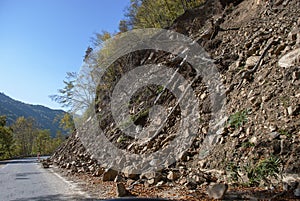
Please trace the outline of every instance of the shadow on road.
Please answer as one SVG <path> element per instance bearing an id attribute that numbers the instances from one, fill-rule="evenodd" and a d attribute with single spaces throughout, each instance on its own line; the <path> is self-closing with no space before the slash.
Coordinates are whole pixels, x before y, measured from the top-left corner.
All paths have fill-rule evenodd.
<path id="1" fill-rule="evenodd" d="M 29 179 L 28 176 L 33 175 L 44 174 L 40 172 L 25 172 L 23 173 L 18 173 L 14 176 L 16 176 L 15 180 L 24 180 Z"/>
<path id="2" fill-rule="evenodd" d="M 17 172 L 16 177 L 26 177 L 30 175 L 33 175 L 42 174 L 42 172 L 25 172 L 23 173 L 18 173 Z"/>
<path id="3" fill-rule="evenodd" d="M 28 180 L 30 178 L 24 177 L 19 177 L 14 180 Z"/>

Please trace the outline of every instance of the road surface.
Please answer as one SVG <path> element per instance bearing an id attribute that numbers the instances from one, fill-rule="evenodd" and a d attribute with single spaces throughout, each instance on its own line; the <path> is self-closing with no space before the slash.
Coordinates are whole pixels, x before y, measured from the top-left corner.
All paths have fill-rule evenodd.
<path id="1" fill-rule="evenodd" d="M 35 201 L 40 200 L 46 201 L 59 200 L 93 200 L 84 193 L 73 183 L 68 181 L 52 171 L 51 169 L 45 169 L 37 162 L 37 158 L 31 158 L 27 159 L 22 159 L 6 161 L 0 161 L 0 201 L 24 201 L 31 200 Z"/>

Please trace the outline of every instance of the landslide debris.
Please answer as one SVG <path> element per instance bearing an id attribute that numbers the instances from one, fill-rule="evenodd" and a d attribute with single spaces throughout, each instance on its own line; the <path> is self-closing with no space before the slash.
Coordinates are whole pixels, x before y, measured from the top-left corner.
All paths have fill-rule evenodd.
<path id="1" fill-rule="evenodd" d="M 160 196 L 181 199 L 184 193 L 192 200 L 208 198 L 202 194 L 210 183 L 223 186 L 229 184 L 229 190 L 221 190 L 226 194 L 220 197 L 232 196 L 236 199 L 250 199 L 261 196 L 259 199 L 275 198 L 282 199 L 296 199 L 299 193 L 300 173 L 300 50 L 300 2 L 296 0 L 286 0 L 268 1 L 262 0 L 226 1 L 209 1 L 197 8 L 187 11 L 174 22 L 170 29 L 186 35 L 199 43 L 209 53 L 220 73 L 226 99 L 224 114 L 219 123 L 222 127 L 217 132 L 210 146 L 209 153 L 206 157 L 202 157 L 203 143 L 209 129 L 209 122 L 212 115 L 209 92 L 200 77 L 191 85 L 199 101 L 200 126 L 192 146 L 182 154 L 181 160 L 158 172 L 138 175 L 134 174 L 129 170 L 124 173 L 117 172 L 111 169 L 107 169 L 92 156 L 82 144 L 76 132 L 71 135 L 68 140 L 51 158 L 56 165 L 67 170 L 71 174 L 77 174 L 82 173 L 109 181 L 121 182 L 126 184 L 127 189 L 137 195 L 143 195 L 145 189 L 150 189 Z M 136 93 L 128 107 L 134 117 L 135 124 L 142 126 L 149 126 L 149 108 L 153 106 L 158 96 L 162 97 L 157 103 L 174 109 L 168 119 L 167 124 L 156 137 L 146 144 L 142 143 L 134 138 L 124 136 L 121 130 L 116 128 L 109 108 L 106 104 L 111 91 L 99 90 L 97 96 L 97 110 L 102 115 L 99 119 L 101 127 L 105 132 L 108 139 L 118 147 L 129 152 L 142 154 L 154 152 L 168 146 L 174 138 L 174 134 L 178 128 L 180 119 L 180 108 L 176 104 L 176 98 L 168 91 L 154 85 L 139 89 Z M 180 59 L 174 60 L 174 55 L 161 51 L 144 50 L 124 56 L 118 64 L 128 71 L 135 65 L 155 63 L 167 65 L 175 69 L 179 67 L 179 71 L 186 79 L 191 80 L 196 76 L 192 66 Z M 255 192 L 251 188 L 244 191 L 235 190 L 234 186 L 265 187 L 276 190 L 272 193 L 259 189 Z M 160 193 L 152 189 L 167 186 L 170 193 Z M 116 71 L 120 79 L 121 73 Z M 213 195 L 218 192 L 208 192 Z M 111 87 L 119 80 L 115 80 Z"/>

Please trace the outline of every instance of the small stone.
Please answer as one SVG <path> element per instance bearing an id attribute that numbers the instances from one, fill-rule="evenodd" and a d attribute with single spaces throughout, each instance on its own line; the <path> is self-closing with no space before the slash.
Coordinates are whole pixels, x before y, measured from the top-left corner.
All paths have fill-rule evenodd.
<path id="1" fill-rule="evenodd" d="M 230 134 L 230 137 L 238 137 L 240 134 L 241 133 L 237 130 L 234 131 L 234 132 Z"/>
<path id="2" fill-rule="evenodd" d="M 300 31 L 299 28 L 294 27 L 290 33 L 288 35 L 288 39 L 293 41 L 297 40 L 297 35 L 299 32 Z"/>
<path id="3" fill-rule="evenodd" d="M 280 67 L 287 68 L 292 66 L 296 64 L 295 63 L 299 62 L 300 58 L 300 48 L 298 48 L 286 54 L 282 57 L 279 59 L 278 64 Z"/>
<path id="4" fill-rule="evenodd" d="M 128 186 L 131 186 L 135 181 L 131 179 L 128 179 L 126 183 Z"/>
<path id="5" fill-rule="evenodd" d="M 247 58 L 246 62 L 245 67 L 250 68 L 254 66 L 255 66 L 258 61 L 260 57 L 258 56 L 251 56 Z"/>
<path id="6" fill-rule="evenodd" d="M 201 100 L 204 100 L 206 98 L 207 94 L 205 93 L 203 93 L 200 97 Z"/>
<path id="7" fill-rule="evenodd" d="M 187 183 L 187 179 L 185 177 L 181 179 L 180 179 L 179 183 L 182 185 L 186 183 Z"/>
<path id="8" fill-rule="evenodd" d="M 230 70 L 231 69 L 237 68 L 241 66 L 241 61 L 239 60 L 237 60 L 234 64 L 230 66 Z"/>
<path id="9" fill-rule="evenodd" d="M 82 167 L 78 169 L 77 172 L 80 173 L 84 173 L 85 171 L 84 167 Z"/>
<path id="10" fill-rule="evenodd" d="M 257 98 L 254 96 L 252 98 L 251 96 L 248 100 L 253 104 L 255 103 Z"/>
<path id="11" fill-rule="evenodd" d="M 140 176 L 141 179 L 146 178 L 146 179 L 150 179 L 156 177 L 157 176 L 157 172 L 144 172 L 146 173 L 142 173 Z"/>
<path id="12" fill-rule="evenodd" d="M 188 152 L 184 151 L 181 155 L 181 160 L 184 161 L 188 161 Z"/>
<path id="13" fill-rule="evenodd" d="M 249 126 L 246 130 L 246 135 L 248 135 L 248 137 L 251 133 L 251 128 Z"/>
<path id="14" fill-rule="evenodd" d="M 148 179 L 147 183 L 151 185 L 155 185 L 157 183 L 155 179 L 156 178 L 150 178 L 152 179 Z"/>
<path id="15" fill-rule="evenodd" d="M 67 162 L 66 169 L 70 169 L 71 167 L 71 165 L 72 164 L 68 163 Z"/>
<path id="16" fill-rule="evenodd" d="M 252 44 L 252 41 L 249 41 L 245 43 L 245 47 L 248 48 L 250 48 Z"/>
<path id="17" fill-rule="evenodd" d="M 300 79 L 300 72 L 298 71 L 294 72 L 293 72 L 292 76 L 293 82 Z"/>
<path id="18" fill-rule="evenodd" d="M 277 128 L 277 126 L 275 125 L 270 125 L 269 128 L 271 132 L 275 131 Z"/>
<path id="19" fill-rule="evenodd" d="M 281 51 L 285 49 L 286 45 L 287 44 L 283 43 L 281 44 L 275 49 L 274 53 L 277 57 L 281 52 Z"/>
<path id="20" fill-rule="evenodd" d="M 204 160 L 199 160 L 198 163 L 199 167 L 201 168 L 205 167 L 206 163 L 206 161 Z"/>
<path id="21" fill-rule="evenodd" d="M 189 181 L 187 183 L 186 182 L 184 186 L 189 190 L 195 190 L 197 188 L 197 184 L 195 182 Z"/>
<path id="22" fill-rule="evenodd" d="M 262 101 L 265 102 L 269 101 L 273 96 L 273 95 L 271 92 L 270 94 L 263 96 L 262 97 Z"/>
<path id="23" fill-rule="evenodd" d="M 95 166 L 94 165 L 90 165 L 88 168 L 89 172 L 94 172 L 95 170 Z"/>
<path id="24" fill-rule="evenodd" d="M 207 134 L 208 132 L 207 128 L 206 127 L 202 127 L 201 131 L 202 131 L 203 134 Z M 299 93 L 299 95 L 300 95 L 300 94 Z"/>
<path id="25" fill-rule="evenodd" d="M 115 183 L 120 182 L 123 180 L 123 179 L 121 175 L 117 175 L 114 180 L 114 182 L 117 182 Z"/>
<path id="26" fill-rule="evenodd" d="M 255 137 L 252 137 L 249 141 L 250 143 L 257 144 L 257 137 L 253 136 Z"/>
<path id="27" fill-rule="evenodd" d="M 291 116 L 293 113 L 293 107 L 291 106 L 290 105 L 287 109 L 288 114 Z"/>
<path id="28" fill-rule="evenodd" d="M 104 168 L 100 168 L 98 169 L 94 172 L 93 176 L 97 177 L 101 176 L 104 172 L 105 171 Z"/>
<path id="29" fill-rule="evenodd" d="M 48 162 L 47 161 L 43 161 L 42 163 L 42 167 L 45 168 L 49 168 L 50 166 Z"/>
<path id="30" fill-rule="evenodd" d="M 279 137 L 281 135 L 277 132 L 271 132 L 269 135 L 269 140 L 271 141 Z"/>
<path id="31" fill-rule="evenodd" d="M 161 181 L 157 183 L 156 186 L 162 186 L 164 183 L 164 181 Z"/>
<path id="32" fill-rule="evenodd" d="M 203 184 L 206 180 L 207 179 L 202 176 L 197 175 L 193 175 L 192 177 L 195 182 L 199 185 L 199 184 Z"/>
<path id="33" fill-rule="evenodd" d="M 186 167 L 184 166 L 180 166 L 178 167 L 180 174 L 184 175 L 186 172 Z"/>
<path id="34" fill-rule="evenodd" d="M 277 6 L 281 5 L 284 1 L 285 0 L 278 0 L 276 1 L 275 2 L 275 6 Z"/>
<path id="35" fill-rule="evenodd" d="M 228 188 L 228 185 L 226 184 L 219 183 L 217 184 L 213 184 L 209 186 L 208 185 L 207 192 L 207 193 L 210 198 L 217 199 L 222 199 Z"/>
<path id="36" fill-rule="evenodd" d="M 143 174 L 139 177 L 144 178 L 146 178 L 148 181 L 147 180 L 148 184 L 153 185 L 157 184 L 158 182 L 162 180 L 162 174 L 158 172 L 148 172 Z"/>
<path id="37" fill-rule="evenodd" d="M 132 180 L 137 180 L 139 177 L 139 175 L 134 173 L 135 171 L 131 169 L 127 168 L 125 168 L 123 172 L 124 172 L 124 176 L 127 178 L 134 179 Z"/>
<path id="38" fill-rule="evenodd" d="M 294 194 L 296 197 L 300 197 L 300 188 L 299 186 L 296 190 L 295 188 Z"/>
<path id="39" fill-rule="evenodd" d="M 285 0 L 282 4 L 284 6 L 286 6 L 289 2 L 289 0 Z"/>
<path id="40" fill-rule="evenodd" d="M 283 190 L 288 191 L 292 190 L 296 190 L 297 186 L 298 186 L 298 182 L 295 180 L 291 180 L 289 181 L 284 181 L 283 184 Z"/>
<path id="41" fill-rule="evenodd" d="M 125 197 L 131 195 L 129 191 L 128 191 L 123 183 L 117 183 L 116 186 L 116 193 L 117 197 Z"/>
<path id="42" fill-rule="evenodd" d="M 170 171 L 167 176 L 168 179 L 172 181 L 177 180 L 179 178 L 179 174 L 173 171 Z"/>
<path id="43" fill-rule="evenodd" d="M 117 171 L 110 168 L 111 169 L 107 169 L 103 174 L 102 179 L 104 181 L 114 181 L 114 180 L 116 177 L 118 173 Z"/>
<path id="44" fill-rule="evenodd" d="M 219 144 L 221 144 L 225 143 L 225 138 L 221 136 L 219 142 Z"/>

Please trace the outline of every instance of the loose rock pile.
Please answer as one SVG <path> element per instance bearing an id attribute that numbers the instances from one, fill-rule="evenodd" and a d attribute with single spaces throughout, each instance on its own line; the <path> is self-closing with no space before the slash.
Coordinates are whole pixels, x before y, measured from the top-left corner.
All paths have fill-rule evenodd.
<path id="1" fill-rule="evenodd" d="M 138 175 L 129 170 L 122 173 L 101 166 L 85 148 L 74 131 L 65 144 L 51 157 L 54 163 L 60 167 L 66 169 L 71 173 L 83 173 L 98 177 L 102 177 L 103 181 L 112 181 L 126 183 L 129 189 L 138 184 L 149 186 L 172 185 L 176 184 L 185 186 L 188 190 L 194 190 L 201 186 L 216 182 L 208 188 L 208 194 L 215 199 L 222 198 L 227 189 L 227 183 L 231 185 L 239 184 L 258 185 L 271 187 L 288 186 L 291 182 L 299 182 L 300 174 L 300 46 L 300 2 L 296 0 L 259 1 L 255 0 L 235 1 L 231 4 L 221 1 L 210 1 L 202 6 L 186 13 L 175 21 L 171 29 L 189 36 L 202 45 L 215 61 L 216 66 L 221 74 L 221 79 L 225 87 L 226 103 L 226 109 L 223 116 L 219 121 L 219 125 L 224 125 L 216 133 L 214 140 L 210 145 L 212 148 L 207 157 L 201 157 L 202 144 L 209 129 L 209 121 L 212 114 L 209 94 L 200 78 L 192 85 L 199 101 L 199 113 L 201 117 L 201 124 L 192 146 L 184 152 L 180 153 L 182 159 L 158 172 L 148 172 Z M 158 104 L 175 108 L 169 118 L 166 126 L 156 138 L 146 144 L 129 137 L 125 138 L 120 130 L 116 129 L 109 111 L 105 109 L 105 91 L 98 98 L 102 104 L 96 105 L 107 117 L 98 120 L 107 134 L 108 139 L 120 148 L 129 152 L 142 154 L 151 153 L 166 147 L 174 138 L 174 133 L 178 127 L 180 108 L 176 108 L 176 99 L 169 92 L 165 92 L 163 99 Z M 129 106 L 133 114 L 140 112 L 135 121 L 137 125 L 148 126 L 147 118 L 150 114 L 142 113 L 152 104 L 162 90 L 156 86 L 150 86 L 150 89 L 142 88 L 136 94 L 136 101 Z M 172 60 L 174 55 L 158 52 L 145 51 L 141 53 L 136 53 L 129 56 L 136 56 L 128 65 L 135 63 L 140 65 L 142 61 L 166 64 L 175 69 L 183 60 Z M 182 64 L 179 72 L 189 80 L 195 77 L 195 71 L 187 64 Z M 119 195 L 128 194 L 126 189 L 119 185 Z M 295 196 L 299 196 L 299 186 L 292 189 Z M 288 176 L 293 178 L 287 183 L 282 181 Z M 268 171 L 262 169 L 268 166 Z M 125 62 L 124 69 L 128 69 Z M 292 190 L 287 187 L 286 191 Z M 206 9 L 207 13 L 202 13 Z"/>
<path id="2" fill-rule="evenodd" d="M 239 27 L 237 31 L 230 31 L 220 32 L 215 39 L 222 41 L 218 47 L 208 47 L 218 66 L 224 70 L 223 78 L 227 88 L 227 119 L 232 123 L 225 127 L 213 152 L 205 161 L 201 161 L 202 167 L 223 169 L 224 171 L 230 161 L 235 163 L 239 166 L 248 165 L 253 165 L 263 158 L 268 158 L 272 155 L 278 156 L 282 161 L 284 172 L 300 174 L 300 156 L 299 137 L 300 133 L 299 124 L 300 105 L 299 74 L 300 31 L 299 5 L 298 1 L 278 1 L 274 4 L 268 4 L 264 1 L 257 5 L 254 1 L 244 1 L 225 18 L 221 28 Z M 241 118 L 242 125 L 236 130 L 233 120 L 235 116 Z M 243 123 L 241 111 L 244 111 L 245 120 Z M 208 46 L 210 41 L 203 44 Z M 250 9 L 247 13 L 245 8 Z"/>

